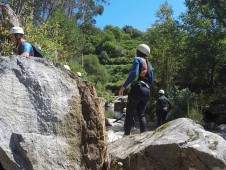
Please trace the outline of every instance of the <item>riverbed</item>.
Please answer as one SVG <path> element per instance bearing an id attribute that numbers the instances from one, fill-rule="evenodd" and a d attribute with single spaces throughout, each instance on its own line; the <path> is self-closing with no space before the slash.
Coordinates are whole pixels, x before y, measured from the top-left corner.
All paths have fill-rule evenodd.
<path id="1" fill-rule="evenodd" d="M 110 129 L 114 131 L 115 132 L 122 132 L 124 131 L 123 127 L 124 121 L 124 119 L 116 123 L 112 123 L 116 118 L 120 115 L 121 111 L 117 111 L 113 109 L 115 108 L 110 107 L 106 107 L 105 109 L 105 113 L 107 113 L 107 115 L 104 115 L 109 119 L 112 124 L 112 126 L 109 126 L 108 129 Z M 151 121 L 147 121 L 147 129 L 148 131 L 152 131 L 156 129 L 157 127 L 157 122 L 156 117 Z M 226 133 L 225 131 L 217 130 L 207 130 L 220 136 L 226 140 Z M 137 119 L 135 122 L 135 127 L 136 128 L 132 129 L 132 133 L 139 133 L 139 123 Z"/>

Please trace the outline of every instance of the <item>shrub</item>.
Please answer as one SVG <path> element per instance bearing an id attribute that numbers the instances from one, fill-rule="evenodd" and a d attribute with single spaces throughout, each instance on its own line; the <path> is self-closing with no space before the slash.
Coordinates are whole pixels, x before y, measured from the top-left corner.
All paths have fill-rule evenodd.
<path id="1" fill-rule="evenodd" d="M 198 109 L 197 95 L 193 92 L 192 92 L 187 88 L 183 89 L 179 89 L 179 88 L 180 87 L 176 86 L 169 90 L 169 99 L 171 102 L 173 106 L 172 113 L 168 116 L 168 120 L 172 120 L 177 118 L 186 117 L 190 116 L 188 117 L 195 117 L 194 114 L 197 107 Z"/>

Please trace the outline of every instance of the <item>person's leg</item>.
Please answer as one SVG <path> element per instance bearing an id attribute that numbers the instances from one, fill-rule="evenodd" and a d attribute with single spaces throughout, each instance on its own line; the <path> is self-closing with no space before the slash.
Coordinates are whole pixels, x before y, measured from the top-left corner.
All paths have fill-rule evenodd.
<path id="1" fill-rule="evenodd" d="M 146 131 L 146 120 L 145 115 L 146 105 L 149 99 L 150 95 L 150 91 L 149 89 L 145 87 L 141 87 L 140 90 L 141 90 L 140 93 L 139 99 L 140 99 L 139 103 L 137 107 L 137 113 L 139 121 L 140 127 L 140 133 L 142 133 Z"/>
<path id="2" fill-rule="evenodd" d="M 162 115 L 162 124 L 164 124 L 167 116 L 167 112 L 164 112 Z"/>
<path id="3" fill-rule="evenodd" d="M 133 116 L 129 114 L 126 114 L 126 117 L 124 125 L 124 131 L 125 135 L 130 135 L 132 126 L 133 126 Z"/>
<path id="4" fill-rule="evenodd" d="M 136 128 L 135 127 L 135 118 L 133 116 L 132 123 L 132 127 Z"/>
<path id="5" fill-rule="evenodd" d="M 157 117 L 157 121 L 158 127 L 162 125 L 162 114 L 160 113 L 158 113 Z"/>
<path id="6" fill-rule="evenodd" d="M 145 114 L 146 102 L 143 102 L 143 101 L 139 103 L 137 111 L 138 117 L 140 128 L 140 133 L 147 131 L 146 130 L 146 121 Z"/>
<path id="7" fill-rule="evenodd" d="M 126 112 L 126 116 L 124 125 L 124 129 L 125 135 L 130 135 L 131 130 L 133 123 L 134 117 L 136 110 L 138 102 L 137 97 L 136 99 L 137 88 L 139 88 L 135 85 L 133 86 L 132 87 L 128 96 L 127 108 Z"/>

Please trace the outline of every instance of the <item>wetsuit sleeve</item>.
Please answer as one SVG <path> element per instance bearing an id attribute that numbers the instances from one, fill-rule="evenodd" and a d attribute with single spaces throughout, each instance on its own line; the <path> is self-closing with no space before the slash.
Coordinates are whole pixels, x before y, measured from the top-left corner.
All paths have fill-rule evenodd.
<path id="1" fill-rule="evenodd" d="M 21 46 L 21 52 L 24 53 L 24 52 L 31 53 L 32 49 L 32 48 L 31 44 L 27 43 L 22 43 Z"/>
<path id="2" fill-rule="evenodd" d="M 123 85 L 124 88 L 126 88 L 136 77 L 139 71 L 139 61 L 137 57 L 135 57 L 133 61 L 133 65 L 129 75 L 127 79 Z"/>

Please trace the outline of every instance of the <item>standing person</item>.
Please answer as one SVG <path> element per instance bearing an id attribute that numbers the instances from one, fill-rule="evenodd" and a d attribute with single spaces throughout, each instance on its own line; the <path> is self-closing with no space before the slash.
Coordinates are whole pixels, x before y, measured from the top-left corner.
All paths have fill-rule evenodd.
<path id="1" fill-rule="evenodd" d="M 136 55 L 138 55 L 134 58 L 133 63 L 132 69 L 128 77 L 125 82 L 122 86 L 119 91 L 119 96 L 123 95 L 123 93 L 126 87 L 131 83 L 131 87 L 130 91 L 128 95 L 128 99 L 126 115 L 124 126 L 125 135 L 130 135 L 133 119 L 136 114 L 138 115 L 139 122 L 140 128 L 140 133 L 145 132 L 146 130 L 146 122 L 145 115 L 146 105 L 149 99 L 150 95 L 150 85 L 152 85 L 154 81 L 153 69 L 151 65 L 148 60 L 148 56 L 150 55 L 150 49 L 148 45 L 144 44 L 140 44 L 137 48 L 136 51 Z M 134 81 L 137 75 L 138 79 Z"/>
<path id="2" fill-rule="evenodd" d="M 9 32 L 9 36 L 11 41 L 16 47 L 18 51 L 18 55 L 25 56 L 34 56 L 34 53 L 32 45 L 29 43 L 23 38 L 24 34 L 24 30 L 20 27 L 12 27 Z"/>
<path id="3" fill-rule="evenodd" d="M 165 94 L 164 90 L 160 89 L 158 93 L 159 93 L 159 98 L 156 104 L 156 113 L 157 117 L 158 127 L 165 123 L 165 122 L 167 115 L 171 109 L 172 107 L 172 106 L 169 100 L 165 95 Z"/>

